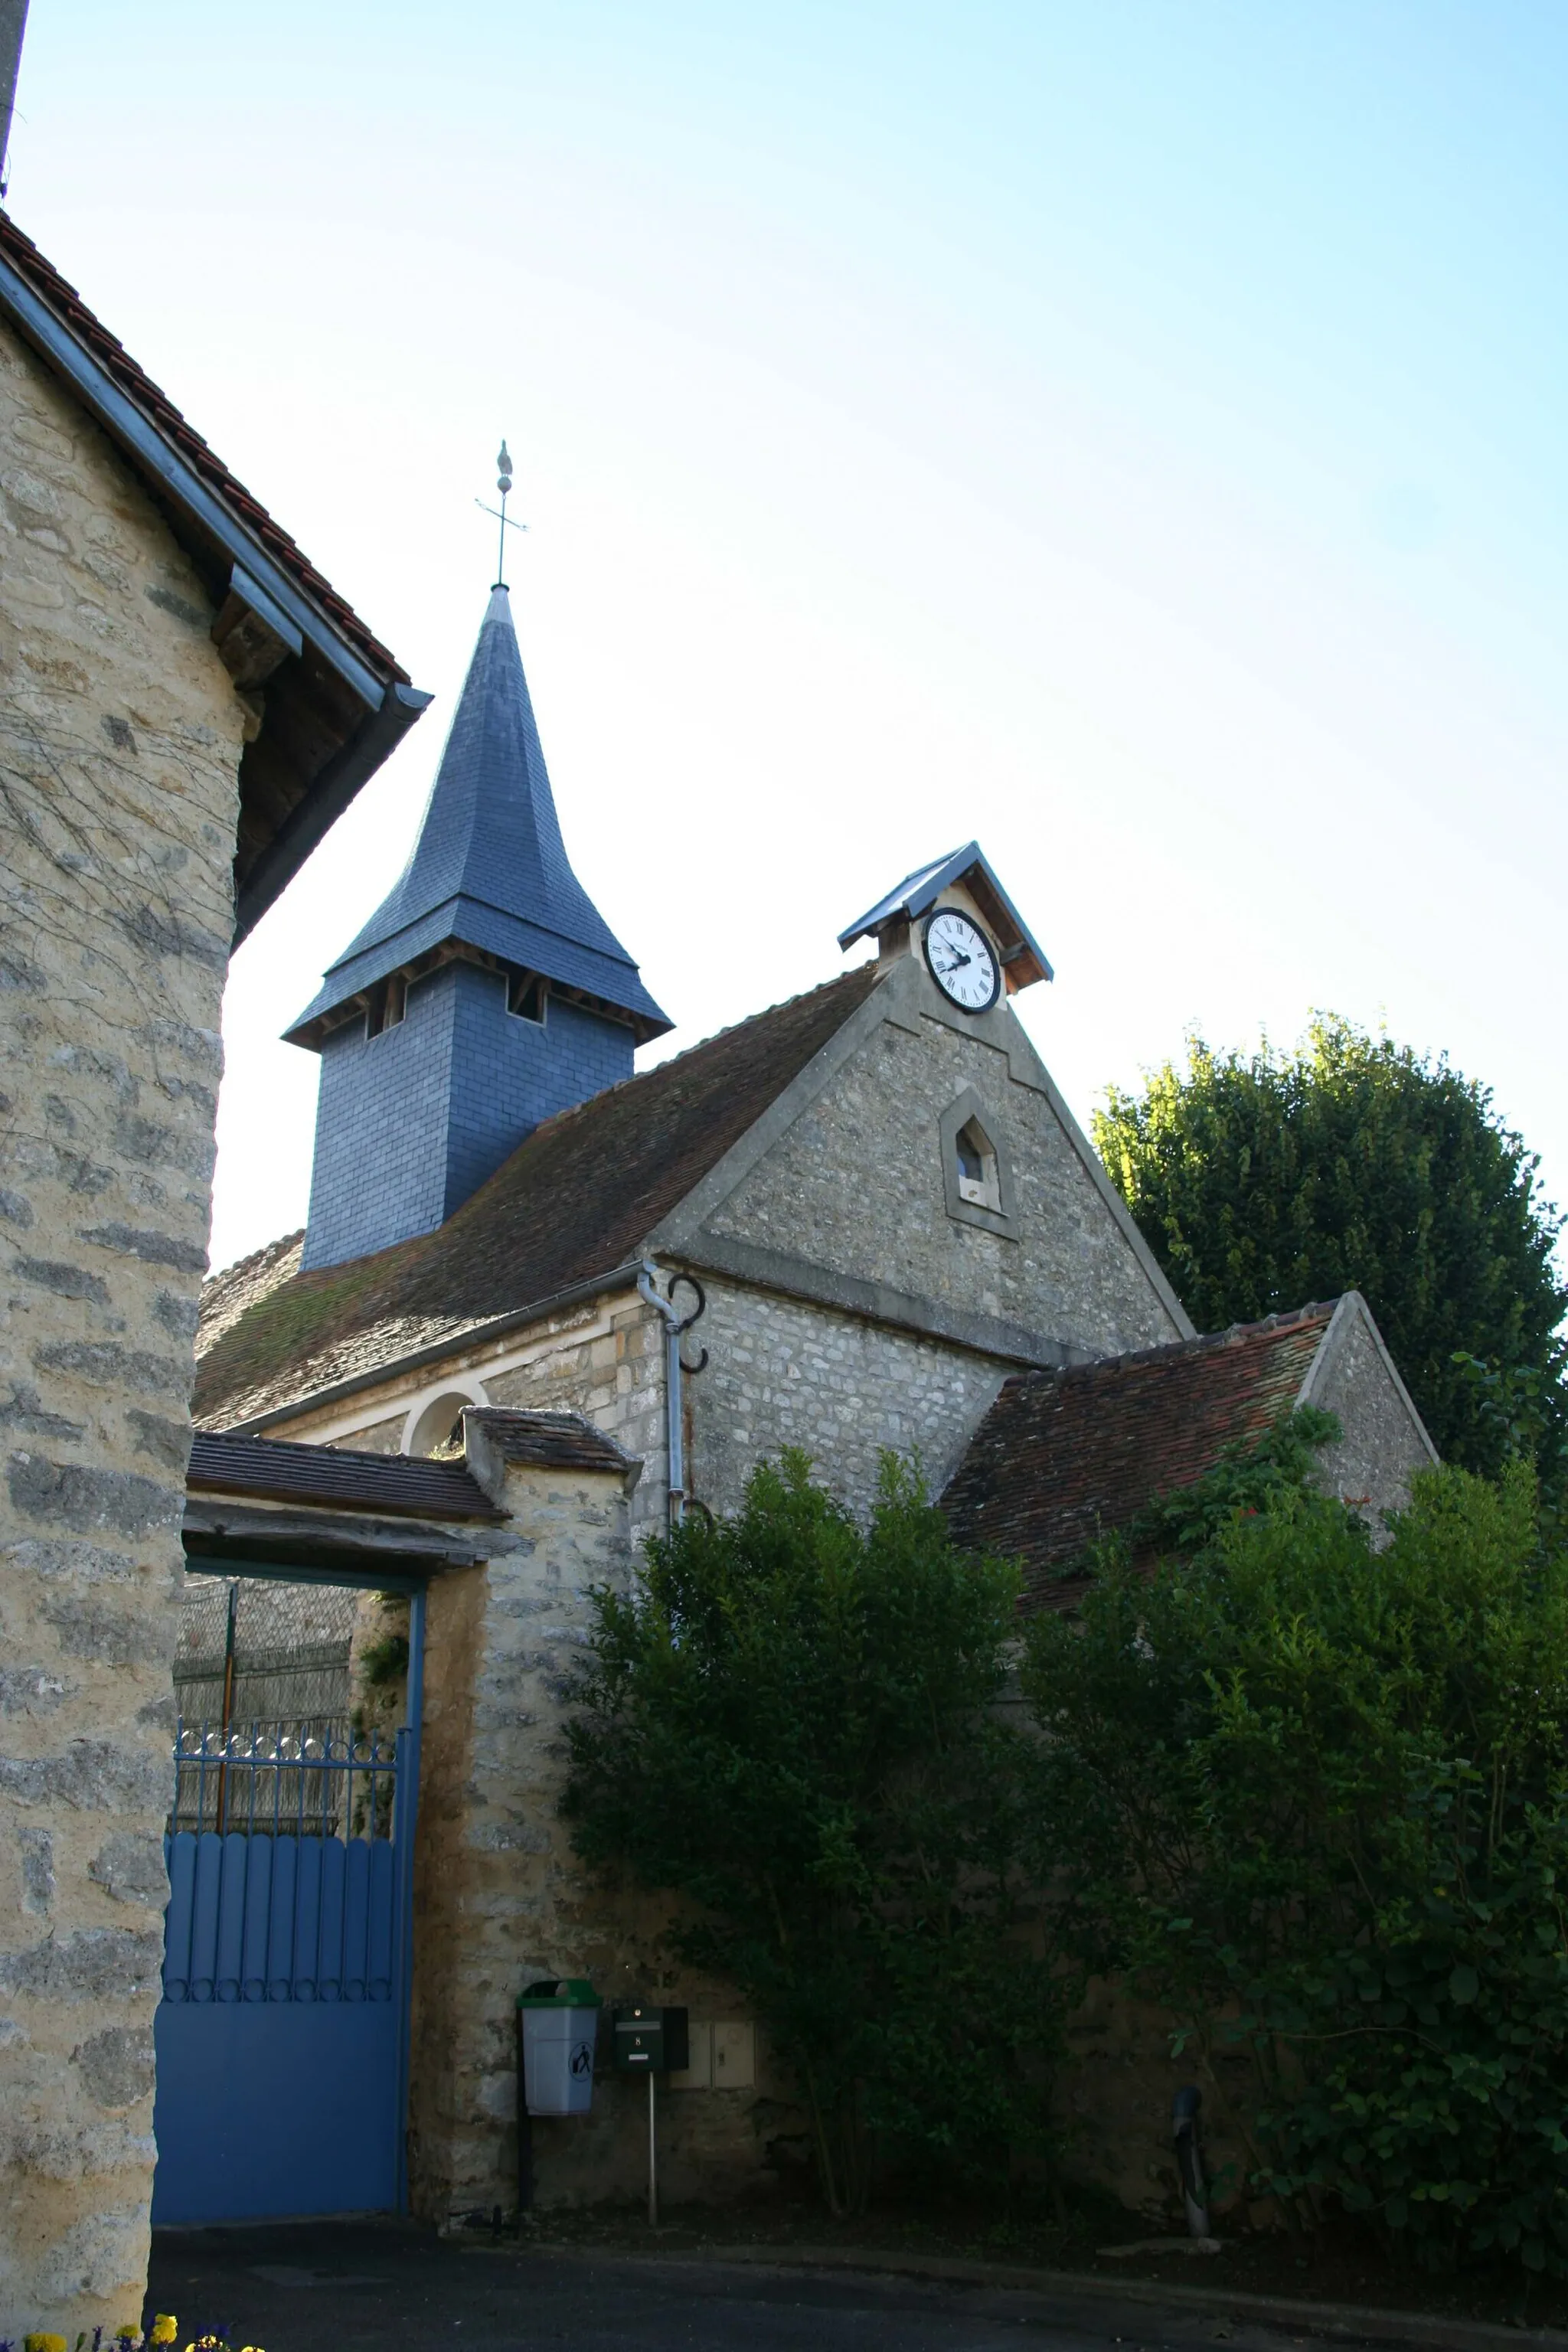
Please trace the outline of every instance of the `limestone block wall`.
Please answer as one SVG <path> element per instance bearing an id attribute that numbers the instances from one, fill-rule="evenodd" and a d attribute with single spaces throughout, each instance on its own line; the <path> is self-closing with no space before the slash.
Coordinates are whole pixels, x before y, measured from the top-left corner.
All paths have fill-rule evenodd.
<path id="1" fill-rule="evenodd" d="M 708 2017 L 743 2017 L 732 1993 L 677 1972 L 659 1942 L 667 1916 L 658 1904 L 588 1881 L 555 1811 L 565 1767 L 560 1735 L 574 1662 L 582 1654 L 592 1585 L 628 1580 L 634 1556 L 626 1484 L 616 1474 L 508 1466 L 504 1486 L 511 1519 L 485 1567 L 440 1576 L 428 1591 L 422 1785 L 416 1849 L 410 2126 L 411 2189 L 418 2214 L 443 2226 L 517 2205 L 515 1999 L 526 1982 L 567 1975 L 587 1975 L 609 2002 L 643 1997 L 681 2001 Z M 780 2144 L 799 2134 L 801 2120 L 761 2054 L 757 2084 L 741 2091 L 671 2093 L 661 2107 L 661 2174 L 668 2197 L 723 2199 L 775 2187 Z M 586 2203 L 641 2195 L 646 2182 L 646 2085 L 600 2074 L 589 2117 L 534 2120 L 534 2161 L 539 2204 Z"/>
<path id="2" fill-rule="evenodd" d="M 663 1527 L 667 1517 L 668 1465 L 663 1326 L 658 1316 L 634 1292 L 607 1302 L 608 1329 L 560 1346 L 517 1367 L 485 1378 L 485 1387 L 492 1403 L 520 1410 L 572 1411 L 584 1414 L 643 1466 L 629 1501 L 629 1533 L 635 1548 L 649 1530 Z"/>
<path id="3" fill-rule="evenodd" d="M 708 1309 L 690 1339 L 708 1348 L 708 1366 L 683 1382 L 690 1491 L 716 1512 L 736 1508 L 750 1469 L 787 1446 L 801 1447 L 812 1457 L 817 1475 L 858 1512 L 869 1507 L 883 1450 L 920 1456 L 931 1492 L 939 1495 L 1012 1366 L 953 1345 L 868 1322 L 851 1315 L 703 1276 Z"/>
<path id="4" fill-rule="evenodd" d="M 153 2015 L 161 1961 L 175 1591 L 197 1301 L 206 1244 L 242 714 L 209 635 L 210 607 L 174 541 L 104 441 L 9 331 L 0 331 L 0 1271 L 5 1309 L 0 1341 L 0 2337 L 47 2325 L 67 2334 L 134 2315 L 142 2292 L 152 2171 Z"/>

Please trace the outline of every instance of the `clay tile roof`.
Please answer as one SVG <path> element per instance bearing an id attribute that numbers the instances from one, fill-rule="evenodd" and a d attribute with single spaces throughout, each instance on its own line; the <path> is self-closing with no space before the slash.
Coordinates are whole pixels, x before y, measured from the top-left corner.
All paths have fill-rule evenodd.
<path id="1" fill-rule="evenodd" d="M 383 676 L 406 683 L 407 674 L 256 498 L 234 476 L 173 404 L 15 222 L 0 211 L 0 252 L 133 403 L 310 596 L 370 666 Z"/>
<path id="2" fill-rule="evenodd" d="M 1294 1405 L 1326 1333 L 1336 1301 L 1223 1332 L 1065 1370 L 1017 1374 L 1005 1383 L 947 1488 L 942 1503 L 959 1542 L 1023 1560 L 1026 1607 L 1070 1606 L 1076 1593 L 1055 1575 L 1099 1537 L 1128 1524 L 1150 1501 L 1202 1477 L 1229 1445 L 1257 1437 Z"/>
<path id="3" fill-rule="evenodd" d="M 587 1469 L 624 1475 L 632 1465 L 632 1459 L 616 1442 L 578 1414 L 573 1412 L 483 1408 L 466 1412 L 465 1426 L 478 1426 L 507 1461 L 546 1466 Z"/>
<path id="4" fill-rule="evenodd" d="M 443 1226 L 371 1256 L 290 1276 L 260 1295 L 200 1355 L 194 1407 L 198 1421 L 233 1425 L 374 1376 L 416 1355 L 447 1350 L 488 1325 L 521 1316 L 617 1272 L 629 1279 L 652 1232 L 827 1043 L 878 983 L 879 967 L 872 962 L 745 1022 L 541 1125 Z"/>
<path id="5" fill-rule="evenodd" d="M 186 1484 L 192 1490 L 374 1513 L 438 1519 L 494 1520 L 504 1517 L 463 1464 L 198 1431 L 194 1441 Z"/>

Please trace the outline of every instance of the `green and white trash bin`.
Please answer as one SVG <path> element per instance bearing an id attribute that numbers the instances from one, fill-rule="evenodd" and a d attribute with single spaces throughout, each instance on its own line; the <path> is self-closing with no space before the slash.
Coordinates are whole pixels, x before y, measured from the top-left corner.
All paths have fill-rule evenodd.
<path id="1" fill-rule="evenodd" d="M 528 2116 L 554 2116 L 585 2114 L 591 2109 L 597 2032 L 602 2000 L 586 1979 L 532 1982 L 519 1997 L 520 2052 L 522 2076 L 521 2111 Z"/>

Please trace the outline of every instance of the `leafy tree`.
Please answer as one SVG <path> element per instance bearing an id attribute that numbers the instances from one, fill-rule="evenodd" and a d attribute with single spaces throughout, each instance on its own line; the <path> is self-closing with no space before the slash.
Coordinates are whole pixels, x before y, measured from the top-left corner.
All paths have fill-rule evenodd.
<path id="1" fill-rule="evenodd" d="M 1542 1549 L 1529 1471 L 1517 1465 L 1497 1486 L 1453 1468 L 1427 1475 L 1382 1549 L 1350 1512 L 1316 1492 L 1290 1444 L 1326 1434 L 1297 1421 L 1252 1468 L 1231 1463 L 1208 1492 L 1166 1526 L 1179 1549 L 1150 1577 L 1134 1572 L 1127 1548 L 1104 1553 L 1076 1630 L 1049 1614 L 1030 1627 L 1024 1685 L 1048 1738 L 1044 1759 L 1061 1887 L 1098 1965 L 1123 1970 L 1172 2010 L 1221 2105 L 1230 2105 L 1221 2054 L 1250 2060 L 1253 2087 L 1232 2118 L 1251 2138 L 1254 2180 L 1310 2221 L 1336 2205 L 1432 2261 L 1500 2250 L 1531 2270 L 1568 2271 L 1568 1561 Z"/>
<path id="2" fill-rule="evenodd" d="M 1063 1993 L 1030 1934 L 1031 1742 L 997 1712 L 1018 1587 L 1010 1566 L 958 1552 L 912 1472 L 887 1460 L 870 1524 L 863 1528 L 812 1479 L 804 1455 L 753 1472 L 740 1513 L 710 1521 L 697 1516 L 648 1545 L 645 1572 L 629 1597 L 602 1591 L 570 1738 L 571 1772 L 564 1803 L 578 1852 L 591 1864 L 683 1898 L 671 1942 L 680 1958 L 722 1975 L 743 1993 L 804 2089 L 823 2191 L 836 2212 L 863 2204 L 879 2153 L 980 2175 L 1046 2143 L 1041 2072 L 1058 2042 Z"/>
<path id="3" fill-rule="evenodd" d="M 1318 1017 L 1294 1053 L 1216 1054 L 1194 1035 L 1184 1073 L 1167 1063 L 1135 1095 L 1113 1089 L 1093 1125 L 1107 1168 L 1199 1328 L 1212 1330 L 1357 1288 L 1363 1293 L 1444 1458 L 1493 1476 L 1520 1448 L 1537 1452 L 1544 1475 L 1560 1479 L 1568 1416 L 1562 1326 L 1568 1293 L 1552 1257 L 1563 1219 L 1539 1194 L 1536 1160 L 1494 1112 L 1490 1092 L 1440 1060 L 1435 1064 L 1336 1018 Z"/>

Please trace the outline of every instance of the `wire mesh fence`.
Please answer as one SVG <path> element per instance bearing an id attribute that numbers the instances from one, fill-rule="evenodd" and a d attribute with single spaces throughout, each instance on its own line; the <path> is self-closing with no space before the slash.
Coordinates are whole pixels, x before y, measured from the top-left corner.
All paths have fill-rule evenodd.
<path id="1" fill-rule="evenodd" d="M 176 1649 L 174 1681 L 179 1717 L 174 1756 L 174 1790 L 167 1831 L 345 1839 L 390 1836 L 396 1744 L 390 1733 L 357 1725 L 352 1707 L 352 1650 L 360 1595 L 351 1589 L 250 1578 L 193 1574 L 187 1579 Z"/>
<path id="2" fill-rule="evenodd" d="M 180 1714 L 188 1721 L 344 1720 L 350 1709 L 350 1660 L 359 1595 L 347 1588 L 194 1574 L 186 1579 L 174 1672 Z"/>

